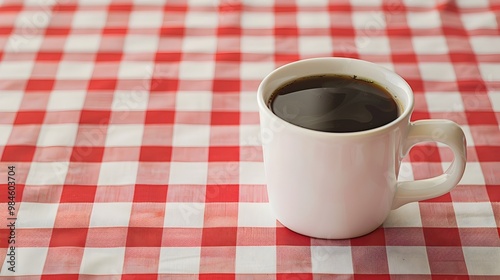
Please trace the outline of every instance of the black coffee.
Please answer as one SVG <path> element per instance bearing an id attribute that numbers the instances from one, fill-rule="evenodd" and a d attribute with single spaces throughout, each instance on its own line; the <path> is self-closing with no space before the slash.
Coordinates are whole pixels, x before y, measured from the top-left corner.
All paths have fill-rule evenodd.
<path id="1" fill-rule="evenodd" d="M 291 123 L 309 129 L 328 132 L 352 132 L 368 130 L 382 126 L 395 120 L 398 116 L 398 105 L 389 92 L 378 84 L 351 76 L 327 75 L 319 75 L 301 78 L 293 81 L 276 90 L 273 94 L 269 105 L 274 114 Z"/>

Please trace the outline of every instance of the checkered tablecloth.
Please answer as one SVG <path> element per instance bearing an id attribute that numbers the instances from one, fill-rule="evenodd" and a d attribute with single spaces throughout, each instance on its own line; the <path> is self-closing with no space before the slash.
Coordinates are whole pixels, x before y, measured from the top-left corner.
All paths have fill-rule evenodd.
<path id="1" fill-rule="evenodd" d="M 326 279 L 335 275 L 339 279 L 500 279 L 500 1 L 476 0 L 438 1 L 354 0 L 350 1 L 302 0 L 133 0 L 0 0 L 0 275 L 8 279 Z M 368 235 L 350 240 L 325 240 L 308 238 L 289 231 L 275 220 L 268 204 L 260 144 L 256 92 L 260 80 L 274 68 L 299 59 L 322 56 L 354 57 L 378 63 L 399 72 L 414 89 L 416 101 L 413 119 L 446 118 L 459 123 L 467 136 L 468 164 L 462 181 L 451 193 L 435 199 L 407 205 L 393 212 L 381 228 Z M 439 175 L 453 158 L 449 148 L 432 143 L 415 147 L 401 166 L 400 179 L 411 180 Z"/>

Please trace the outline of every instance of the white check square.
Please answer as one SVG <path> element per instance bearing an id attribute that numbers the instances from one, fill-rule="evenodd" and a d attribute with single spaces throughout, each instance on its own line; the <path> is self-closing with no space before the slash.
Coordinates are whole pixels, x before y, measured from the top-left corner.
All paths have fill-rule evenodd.
<path id="1" fill-rule="evenodd" d="M 125 43 L 124 44 L 123 49 L 125 53 L 153 53 L 157 51 L 159 40 L 159 36 L 155 35 L 137 35 L 127 35 L 125 39 Z"/>
<path id="2" fill-rule="evenodd" d="M 360 31 L 361 36 L 378 36 L 383 34 L 380 31 L 386 27 L 385 14 L 381 12 L 370 11 L 372 12 L 353 12 L 352 14 L 353 26 Z"/>
<path id="3" fill-rule="evenodd" d="M 382 4 L 382 0 L 351 0 L 350 3 L 355 6 L 379 6 Z"/>
<path id="4" fill-rule="evenodd" d="M 499 90 L 500 88 L 500 71 L 498 71 L 499 67 L 500 67 L 500 63 L 495 63 L 491 62 L 493 63 L 479 63 L 479 68 L 481 75 L 482 78 L 485 82 L 490 83 L 493 90 Z M 494 107 L 498 104 L 492 104 L 493 108 Z"/>
<path id="5" fill-rule="evenodd" d="M 109 125 L 107 131 L 107 135 L 105 143 L 106 146 L 120 147 L 125 146 L 140 146 L 142 143 L 143 134 L 144 130 L 144 125 L 136 124 L 116 124 L 112 125 Z"/>
<path id="6" fill-rule="evenodd" d="M 29 78 L 32 72 L 34 64 L 33 62 L 19 61 L 3 61 L 0 64 L 0 79 L 5 80 L 15 80 L 19 79 L 24 80 Z"/>
<path id="7" fill-rule="evenodd" d="M 69 123 L 67 124 L 48 124 L 42 125 L 39 135 L 38 134 L 37 146 L 72 146 L 74 145 L 78 129 L 78 124 L 73 124 Z"/>
<path id="8" fill-rule="evenodd" d="M 35 275 L 42 275 L 48 251 L 48 247 L 40 247 L 36 248 L 30 247 L 16 247 L 15 254 L 16 252 L 16 259 L 15 272 L 9 270 L 10 265 L 6 262 L 11 258 L 8 256 L 5 257 L 5 261 L 2 267 L 0 274 L 7 279 L 11 278 L 9 279 L 24 278 L 25 275 L 27 279 Z M 6 253 L 10 253 L 7 250 Z"/>
<path id="9" fill-rule="evenodd" d="M 80 274 L 85 275 L 118 275 L 122 273 L 125 256 L 125 247 L 107 248 L 92 248 L 86 247 L 83 256 L 80 268 Z"/>
<path id="10" fill-rule="evenodd" d="M 497 277 L 500 275 L 500 247 L 464 247 L 462 248 L 466 265 L 467 266 L 467 270 L 470 275 L 479 275 L 484 277 L 485 275 Z"/>
<path id="11" fill-rule="evenodd" d="M 69 165 L 69 162 L 32 162 L 30 168 L 26 181 L 26 185 L 62 185 L 64 184 Z"/>
<path id="12" fill-rule="evenodd" d="M 203 185 L 207 183 L 208 169 L 208 164 L 200 162 L 171 162 L 170 167 L 169 180 L 169 184 L 190 184 Z"/>
<path id="13" fill-rule="evenodd" d="M 174 146 L 185 147 L 208 147 L 210 143 L 210 126 L 206 125 L 177 124 L 173 128 L 173 137 L 172 142 Z"/>
<path id="14" fill-rule="evenodd" d="M 179 274 L 195 274 L 199 273 L 200 262 L 201 258 L 201 247 L 162 247 L 160 251 L 160 255 L 158 267 L 158 273 Z"/>
<path id="15" fill-rule="evenodd" d="M 79 6 L 80 5 L 84 6 L 88 5 L 90 6 L 101 5 L 105 5 L 109 4 L 112 0 L 77 0 Z"/>
<path id="16" fill-rule="evenodd" d="M 84 61 L 77 62 L 63 61 L 59 63 L 57 74 L 56 74 L 58 79 L 72 79 L 87 80 L 91 78 L 93 72 L 94 66 L 94 62 L 82 62 Z"/>
<path id="17" fill-rule="evenodd" d="M 212 62 L 203 62 L 185 61 L 181 61 L 179 68 L 179 78 L 187 80 L 210 80 L 214 78 L 215 64 Z"/>
<path id="18" fill-rule="evenodd" d="M 35 35 L 28 37 L 24 36 L 21 34 L 13 34 L 15 35 L 9 36 L 8 40 L 5 46 L 5 52 L 17 52 L 21 53 L 26 52 L 31 53 L 35 52 L 35 53 L 39 51 L 41 46 L 44 41 L 44 38 L 48 37 L 41 35 Z M 6 62 L 1 62 L 4 63 Z"/>
<path id="19" fill-rule="evenodd" d="M 461 180 L 460 180 L 459 184 L 464 185 L 483 185 L 485 184 L 485 180 L 483 174 L 480 163 L 476 162 L 467 162 L 464 174 L 463 175 Z M 445 166 L 449 165 L 449 163 L 443 162 L 442 164 L 444 169 Z"/>
<path id="20" fill-rule="evenodd" d="M 217 25 L 218 21 L 218 17 L 217 13 L 211 12 L 206 12 L 190 11 L 186 14 L 185 23 L 186 27 L 191 28 L 215 28 Z"/>
<path id="21" fill-rule="evenodd" d="M 244 203 L 240 202 L 238 205 L 238 227 L 276 227 L 276 220 L 269 204 L 267 203 Z"/>
<path id="22" fill-rule="evenodd" d="M 204 223 L 205 203 L 179 202 L 170 202 L 166 204 L 164 220 L 164 227 L 173 228 L 202 228 Z"/>
<path id="23" fill-rule="evenodd" d="M 241 79 L 244 80 L 259 80 L 263 79 L 266 75 L 273 71 L 275 67 L 274 63 L 266 62 L 241 62 L 240 67 Z"/>
<path id="24" fill-rule="evenodd" d="M 390 274 L 412 274 L 429 275 L 430 273 L 429 260 L 428 260 L 426 248 L 422 246 L 388 246 L 386 247 L 389 270 Z"/>
<path id="25" fill-rule="evenodd" d="M 333 50 L 333 42 L 331 36 L 298 36 L 298 44 L 300 54 L 310 54 L 312 55 L 317 54 L 321 54 L 330 55 Z M 270 72 L 265 72 L 266 74 Z M 260 73 L 263 74 L 265 73 Z"/>
<path id="26" fill-rule="evenodd" d="M 212 107 L 212 92 L 202 92 L 204 91 L 196 92 L 191 91 L 189 92 L 181 91 L 176 94 L 176 110 L 181 111 L 210 111 Z"/>
<path id="27" fill-rule="evenodd" d="M 20 206 L 17 216 L 16 226 L 19 228 L 53 228 L 54 224 L 57 214 L 58 204 L 54 203 L 39 203 L 23 202 Z"/>
<path id="28" fill-rule="evenodd" d="M 132 207 L 132 203 L 126 202 L 108 202 L 104 203 L 93 203 L 89 226 L 92 227 L 127 227 L 129 224 L 130 216 Z"/>
<path id="29" fill-rule="evenodd" d="M 96 53 L 99 48 L 101 37 L 100 35 L 86 34 L 73 34 L 68 36 L 66 40 L 64 48 L 65 52 L 73 53 L 71 52 L 80 53 Z"/>
<path id="30" fill-rule="evenodd" d="M 134 185 L 136 182 L 138 167 L 138 162 L 128 162 L 125 161 L 121 162 L 105 162 L 101 163 L 101 166 L 98 181 L 98 185 L 104 185 L 108 186 L 113 185 Z"/>
<path id="31" fill-rule="evenodd" d="M 414 180 L 413 169 L 410 162 L 402 162 L 400 168 L 398 176 L 398 181 L 410 181 Z"/>
<path id="32" fill-rule="evenodd" d="M 276 273 L 276 246 L 237 246 L 236 249 L 235 272 L 243 274 L 246 273 L 252 274 L 259 273 Z"/>
<path id="33" fill-rule="evenodd" d="M 410 7 L 421 7 L 430 8 L 434 8 L 436 4 L 435 0 L 417 0 L 419 1 L 411 0 L 403 0 L 404 5 Z"/>
<path id="34" fill-rule="evenodd" d="M 465 13 L 461 14 L 461 19 L 463 24 L 465 28 L 469 30 L 486 29 L 493 29 L 497 28 L 497 23 L 496 16 L 494 12 L 479 12 L 477 13 Z"/>
<path id="35" fill-rule="evenodd" d="M 457 0 L 456 2 L 458 7 L 463 8 L 485 8 L 489 7 L 489 2 L 491 1 L 485 0 L 477 0 L 473 1 L 467 0 Z"/>
<path id="36" fill-rule="evenodd" d="M 328 12 L 324 11 L 326 12 L 301 12 L 297 13 L 297 23 L 300 28 L 328 28 L 330 25 L 330 20 Z"/>
<path id="37" fill-rule="evenodd" d="M 134 5 L 135 4 L 146 5 L 162 5 L 166 4 L 168 0 L 133 0 Z"/>
<path id="38" fill-rule="evenodd" d="M 429 92 L 425 94 L 428 110 L 431 112 L 464 112 L 464 107 L 460 93 L 448 92 Z"/>
<path id="39" fill-rule="evenodd" d="M 489 202 L 475 202 L 473 203 L 453 203 L 456 218 L 458 227 L 463 228 L 479 228 L 488 227 L 495 228 L 497 227 L 491 203 Z"/>
<path id="40" fill-rule="evenodd" d="M 499 36 L 495 36 L 491 35 L 493 36 L 473 36 L 469 38 L 473 51 L 477 54 L 490 54 L 495 55 L 493 54 L 498 54 L 500 47 L 500 38 Z"/>
<path id="41" fill-rule="evenodd" d="M 105 26 L 107 18 L 107 13 L 104 11 L 98 11 L 92 10 L 94 11 L 78 11 L 73 14 L 73 18 L 72 27 L 77 29 L 80 28 L 101 28 Z"/>
<path id="42" fill-rule="evenodd" d="M 322 6 L 326 7 L 328 5 L 329 1 L 327 0 L 298 0 L 296 1 L 297 5 L 302 6 L 308 6 L 306 7 L 313 6 Z"/>
<path id="43" fill-rule="evenodd" d="M 239 167 L 239 172 L 240 176 L 239 181 L 240 184 L 266 184 L 264 169 L 264 166 L 262 162 L 240 162 Z"/>
<path id="44" fill-rule="evenodd" d="M 241 90 L 240 97 L 240 111 L 243 112 L 256 112 L 258 111 L 258 107 L 254 92 L 242 91 Z"/>
<path id="45" fill-rule="evenodd" d="M 369 36 L 371 37 L 365 36 L 366 37 L 361 36 L 356 38 L 355 42 L 358 53 L 372 55 L 370 54 L 381 55 L 386 55 L 390 54 L 391 50 L 388 38 L 379 36 Z"/>
<path id="46" fill-rule="evenodd" d="M 411 28 L 418 29 L 427 29 L 438 28 L 441 26 L 441 22 L 440 15 L 438 11 L 434 9 L 433 9 L 429 11 L 415 12 L 411 12 L 407 13 L 407 18 L 408 24 Z"/>
<path id="47" fill-rule="evenodd" d="M 37 33 L 37 30 L 44 30 L 50 24 L 52 15 L 52 11 L 48 10 L 42 11 L 44 10 L 24 9 L 17 13 L 16 21 L 15 19 L 14 26 L 20 30 L 25 31 L 24 36 L 28 37 L 32 34 Z M 38 2 L 38 5 L 41 6 L 41 2 Z M 25 2 L 30 2 L 29 0 Z"/>
<path id="48" fill-rule="evenodd" d="M 113 100 L 111 107 L 113 111 L 143 111 L 147 109 L 149 100 L 149 95 L 147 90 L 135 89 L 137 90 L 116 90 L 114 95 Z"/>
<path id="49" fill-rule="evenodd" d="M 416 54 L 448 54 L 448 48 L 447 43 L 445 37 L 441 36 L 413 36 L 412 39 L 412 43 Z"/>
<path id="50" fill-rule="evenodd" d="M 421 76 L 426 81 L 434 81 L 451 82 L 456 81 L 455 71 L 451 63 L 429 62 L 422 62 L 418 64 Z"/>
<path id="51" fill-rule="evenodd" d="M 274 37 L 270 36 L 243 36 L 241 39 L 241 50 L 243 53 L 256 54 L 270 54 L 274 53 L 275 46 Z"/>
<path id="52" fill-rule="evenodd" d="M 1 92 L 0 97 L 0 112 L 16 112 L 19 110 L 24 94 L 22 91 L 12 91 L 6 90 Z M 2 62 L 1 64 L 0 62 L 0 68 L 1 70 L 2 65 L 6 62 Z M 4 78 L 2 77 L 0 73 L 0 78 Z"/>
<path id="53" fill-rule="evenodd" d="M 23 5 L 29 6 L 33 6 L 40 5 L 40 2 L 37 0 L 25 0 L 27 1 L 23 1 Z M 0 4 L 3 1 L 3 2 L 7 2 L 3 0 L 2 1 L 0 1 Z"/>
<path id="54" fill-rule="evenodd" d="M 0 124 L 0 146 L 5 146 L 7 143 L 13 127 L 12 125 L 2 124 Z"/>
<path id="55" fill-rule="evenodd" d="M 251 11 L 243 13 L 241 17 L 242 27 L 247 28 L 273 28 L 275 23 L 274 20 L 274 14 L 269 12 L 252 12 Z"/>
<path id="56" fill-rule="evenodd" d="M 351 248 L 348 246 L 311 246 L 311 253 L 312 273 L 322 273 L 347 274 L 353 274 L 353 268 Z"/>
<path id="57" fill-rule="evenodd" d="M 132 28 L 157 28 L 161 27 L 163 19 L 163 12 L 159 10 L 157 11 L 150 10 L 146 11 L 132 11 L 130 15 L 129 22 L 129 27 Z"/>
<path id="58" fill-rule="evenodd" d="M 261 146 L 260 135 L 260 126 L 258 125 L 241 125 L 240 128 L 240 142 L 240 146 Z M 254 93 L 253 98 L 255 101 L 255 95 Z"/>
<path id="59" fill-rule="evenodd" d="M 86 92 L 84 91 L 71 91 L 55 91 L 51 92 L 47 106 L 47 111 L 60 111 L 81 110 L 83 107 L 85 102 Z"/>
<path id="60" fill-rule="evenodd" d="M 183 36 L 182 49 L 183 53 L 214 53 L 217 49 L 217 36 L 188 36 Z"/>
<path id="61" fill-rule="evenodd" d="M 151 62 L 128 61 L 127 61 L 120 62 L 118 73 L 118 78 L 123 79 L 137 79 L 148 80 L 152 77 L 154 68 L 154 64 Z"/>
<path id="62" fill-rule="evenodd" d="M 500 91 L 492 91 L 488 92 L 488 95 L 492 105 L 493 110 L 496 112 L 500 112 Z M 0 98 L 1 100 L 1 96 Z M 0 110 L 1 112 L 1 108 Z"/>

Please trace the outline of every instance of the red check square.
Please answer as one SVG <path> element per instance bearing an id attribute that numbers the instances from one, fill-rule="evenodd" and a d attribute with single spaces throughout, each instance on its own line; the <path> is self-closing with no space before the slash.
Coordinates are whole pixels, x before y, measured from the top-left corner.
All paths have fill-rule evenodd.
<path id="1" fill-rule="evenodd" d="M 87 146 L 76 146 L 72 149 L 72 153 L 70 157 L 70 160 L 74 162 L 101 162 L 103 157 L 104 151 L 104 147 L 91 146 L 89 145 Z"/>
<path id="2" fill-rule="evenodd" d="M 50 247 L 65 247 L 69 246 L 78 247 L 85 247 L 88 229 L 86 228 L 53 228 L 52 233 Z"/>
<path id="3" fill-rule="evenodd" d="M 42 124 L 44 120 L 45 116 L 45 112 L 41 111 L 20 111 L 19 113 L 18 111 L 15 121 L 15 125 L 32 124 Z"/>
<path id="4" fill-rule="evenodd" d="M 139 160 L 141 161 L 160 162 L 167 162 L 171 160 L 172 151 L 172 147 L 168 147 L 148 146 L 143 146 L 141 148 Z"/>
<path id="5" fill-rule="evenodd" d="M 82 110 L 80 116 L 80 124 L 98 124 L 103 125 L 109 123 L 109 121 L 111 113 L 110 111 L 96 110 Z"/>
<path id="6" fill-rule="evenodd" d="M 34 146 L 5 146 L 4 149 L 2 157 L 2 161 L 7 162 L 17 162 L 21 161 L 26 162 L 31 162 L 33 159 L 35 153 L 36 147 Z"/>
<path id="7" fill-rule="evenodd" d="M 230 184 L 228 185 L 207 185 L 206 189 L 205 200 L 207 203 L 214 202 L 238 202 L 239 196 L 239 186 Z"/>
<path id="8" fill-rule="evenodd" d="M 217 227 L 213 228 L 203 228 L 202 241 L 201 246 L 236 246 L 237 231 L 237 227 Z"/>
<path id="9" fill-rule="evenodd" d="M 481 162 L 500 162 L 500 146 L 476 146 L 476 150 L 478 158 Z"/>
<path id="10" fill-rule="evenodd" d="M 151 84 L 151 89 L 150 87 L 151 92 L 174 92 L 178 90 L 179 86 L 179 80 L 177 79 L 167 79 L 164 78 L 160 79 L 154 79 Z"/>
<path id="11" fill-rule="evenodd" d="M 91 186 L 81 185 L 83 186 L 75 185 L 68 185 L 63 187 L 61 198 L 61 203 L 76 202 L 85 202 L 94 203 L 95 195 L 97 187 L 95 186 Z"/>
<path id="12" fill-rule="evenodd" d="M 136 202 L 164 202 L 166 201 L 168 186 L 166 185 L 154 185 L 136 184 L 135 187 L 133 201 Z"/>
<path id="13" fill-rule="evenodd" d="M 467 117 L 467 121 L 469 125 L 496 125 L 499 123 L 498 122 L 494 113 L 495 112 L 491 112 L 471 111 L 466 111 L 465 113 Z"/>
<path id="14" fill-rule="evenodd" d="M 427 246 L 453 246 L 460 247 L 461 243 L 459 231 L 457 228 L 432 228 L 423 228 L 425 240 Z"/>
<path id="15" fill-rule="evenodd" d="M 31 79 L 28 82 L 25 89 L 27 92 L 32 91 L 49 91 L 53 89 L 55 82 L 55 80 L 32 79 Z"/>
<path id="16" fill-rule="evenodd" d="M 238 125 L 240 122 L 240 113 L 238 112 L 212 112 L 211 117 L 211 124 L 214 125 Z"/>
<path id="17" fill-rule="evenodd" d="M 93 79 L 89 81 L 88 88 L 89 91 L 96 91 L 109 90 L 113 90 L 116 88 L 117 84 L 117 80 L 115 79 Z"/>
<path id="18" fill-rule="evenodd" d="M 240 150 L 239 147 L 210 147 L 209 150 L 209 160 L 210 162 L 223 161 L 235 161 L 235 162 L 239 160 L 239 154 Z"/>
<path id="19" fill-rule="evenodd" d="M 161 247 L 163 231 L 163 228 L 141 227 L 129 227 L 128 229 L 126 247 Z"/>
<path id="20" fill-rule="evenodd" d="M 172 124 L 174 123 L 175 111 L 166 110 L 164 111 L 148 111 L 146 112 L 146 116 L 145 123 L 150 124 Z"/>
<path id="21" fill-rule="evenodd" d="M 214 93 L 229 92 L 239 92 L 240 90 L 240 81 L 238 80 L 227 80 L 217 79 L 213 81 L 213 84 L 212 88 L 214 92 Z"/>

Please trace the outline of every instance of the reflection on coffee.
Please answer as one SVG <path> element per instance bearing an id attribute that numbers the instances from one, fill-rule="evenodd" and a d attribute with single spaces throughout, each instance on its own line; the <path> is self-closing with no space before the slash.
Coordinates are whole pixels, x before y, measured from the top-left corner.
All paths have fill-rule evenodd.
<path id="1" fill-rule="evenodd" d="M 300 78 L 277 89 L 273 94 L 270 100 L 269 105 L 274 114 L 288 122 L 309 129 L 327 132 L 352 132 L 368 130 L 382 126 L 391 122 L 398 117 L 398 105 L 389 92 L 378 84 L 360 79 L 355 76 L 329 75 L 319 75 Z"/>

